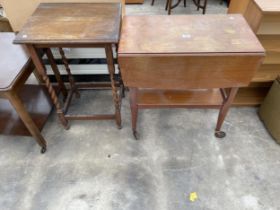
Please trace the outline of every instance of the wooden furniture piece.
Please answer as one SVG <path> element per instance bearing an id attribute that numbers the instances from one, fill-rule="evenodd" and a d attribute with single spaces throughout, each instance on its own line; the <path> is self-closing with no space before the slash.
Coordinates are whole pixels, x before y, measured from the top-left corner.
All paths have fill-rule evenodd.
<path id="1" fill-rule="evenodd" d="M 236 1 L 232 0 L 229 10 L 229 12 L 233 13 L 239 13 L 243 14 L 245 18 L 251 27 L 266 50 L 266 57 L 263 63 L 252 79 L 249 88 L 243 88 L 240 93 L 247 92 L 247 96 L 245 99 L 242 95 L 238 94 L 234 103 L 234 104 L 238 103 L 244 105 L 257 105 L 261 104 L 269 90 L 272 83 L 277 77 L 280 73 L 280 0 L 256 0 Z"/>
<path id="2" fill-rule="evenodd" d="M 197 9 L 197 10 L 202 9 L 202 13 L 205 14 L 206 12 L 207 4 L 208 0 L 192 0 L 195 5 L 196 5 Z M 168 16 L 169 15 L 171 14 L 171 10 L 175 8 L 180 4 L 182 0 L 178 0 L 177 3 L 173 4 L 173 0 L 167 0 L 166 3 L 165 10 L 169 11 L 168 12 Z M 151 4 L 153 7 L 155 0 L 152 0 Z M 188 0 L 184 0 L 184 7 L 186 7 L 186 1 Z"/>
<path id="3" fill-rule="evenodd" d="M 23 48 L 24 47 L 13 45 L 12 42 L 15 37 L 14 33 L 0 33 L 0 74 L 1 72 L 0 81 L 0 132 L 3 134 L 30 135 L 30 133 L 41 147 L 41 152 L 44 153 L 47 147 L 46 142 L 40 132 L 51 110 L 51 103 L 44 89 L 37 85 L 23 85 L 33 71 L 34 66 Z"/>
<path id="4" fill-rule="evenodd" d="M 132 116 L 132 128 L 135 138 L 138 138 L 137 134 L 136 125 L 138 109 L 167 107 L 171 108 L 194 107 L 199 107 L 220 108 L 220 111 L 215 131 L 216 137 L 224 137 L 225 133 L 220 130 L 223 122 L 235 96 L 239 87 L 247 86 L 261 63 L 264 56 L 264 50 L 245 20 L 241 15 L 198 15 L 194 16 L 126 16 L 123 21 L 122 31 L 119 49 L 119 63 L 125 85 L 129 88 L 131 112 Z"/>
<path id="5" fill-rule="evenodd" d="M 5 11 L 5 13 L 10 22 L 11 25 L 13 29 L 13 31 L 17 32 L 20 31 L 23 26 L 26 22 L 27 20 L 33 13 L 40 3 L 48 2 L 49 3 L 122 3 L 122 13 L 125 14 L 125 0 L 72 0 L 29 0 L 28 2 L 24 1 L 12 0 L 0 0 L 1 3 Z"/>
<path id="6" fill-rule="evenodd" d="M 115 71 L 114 61 L 113 57 L 112 46 L 118 44 L 119 38 L 121 19 L 121 3 L 42 3 L 28 20 L 16 37 L 13 43 L 22 44 L 26 46 L 35 65 L 38 73 L 42 78 L 48 89 L 49 93 L 56 108 L 57 113 L 61 122 L 65 129 L 69 129 L 68 120 L 115 120 L 118 128 L 121 128 L 120 98 L 117 92 L 116 82 L 114 77 Z M 72 75 L 62 47 L 75 48 L 90 48 L 101 47 L 105 49 L 106 53 L 108 68 L 110 76 L 115 112 L 114 114 L 86 115 L 72 115 L 67 113 L 73 94 L 79 97 L 78 89 L 81 87 L 76 85 Z M 39 48 L 46 52 L 49 61 L 60 85 L 65 101 L 63 107 L 59 100 L 47 75 L 45 67 L 39 54 Z M 70 88 L 68 94 L 65 87 L 61 80 L 60 75 L 55 62 L 50 48 L 59 48 L 67 72 L 69 76 Z M 86 87 L 90 88 L 90 84 Z"/>

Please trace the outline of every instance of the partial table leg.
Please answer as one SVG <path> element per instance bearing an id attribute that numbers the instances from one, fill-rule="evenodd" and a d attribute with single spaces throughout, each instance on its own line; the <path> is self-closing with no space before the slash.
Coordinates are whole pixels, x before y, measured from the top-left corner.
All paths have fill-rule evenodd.
<path id="1" fill-rule="evenodd" d="M 169 2 L 171 0 L 166 0 L 166 4 L 165 8 L 166 12 L 168 10 Z"/>
<path id="2" fill-rule="evenodd" d="M 26 45 L 26 46 L 29 51 L 29 53 L 38 72 L 42 77 L 43 81 L 44 81 L 48 91 L 51 97 L 53 104 L 55 105 L 56 111 L 61 122 L 65 129 L 69 129 L 68 121 L 65 117 L 61 107 L 61 105 L 57 96 L 54 90 L 46 73 L 46 71 L 41 59 L 38 55 L 34 46 L 32 45 Z"/>
<path id="3" fill-rule="evenodd" d="M 200 7 L 200 0 L 198 0 L 197 3 L 197 11 L 199 11 Z"/>
<path id="4" fill-rule="evenodd" d="M 53 71 L 57 81 L 59 85 L 59 87 L 62 92 L 64 100 L 66 100 L 67 96 L 67 91 L 65 86 L 62 80 L 59 70 L 57 66 L 53 55 L 50 48 L 47 48 L 46 50 L 46 54 L 50 63 L 51 67 Z"/>
<path id="5" fill-rule="evenodd" d="M 35 139 L 37 143 L 41 146 L 41 153 L 45 153 L 45 152 L 47 148 L 46 142 L 42 135 L 27 111 L 26 110 L 23 103 L 22 102 L 18 96 L 14 93 L 9 93 L 8 92 L 7 97 L 17 112 L 23 122 L 31 134 Z"/>
<path id="6" fill-rule="evenodd" d="M 118 77 L 120 88 L 120 92 L 121 98 L 124 98 L 125 96 L 125 88 L 122 78 L 120 66 L 118 64 L 119 74 L 119 79 Z M 118 56 L 118 48 L 119 47 L 117 43 L 115 47 L 116 51 L 116 55 Z M 118 58 L 117 56 L 117 61 L 118 59 Z"/>
<path id="7" fill-rule="evenodd" d="M 68 75 L 69 80 L 71 88 L 75 93 L 77 99 L 78 97 L 79 99 L 80 95 L 78 91 L 78 88 L 76 86 L 75 81 L 70 69 L 67 59 L 64 52 L 62 48 L 59 48 L 60 56 L 61 54 L 62 60 L 63 62 Z"/>
<path id="8" fill-rule="evenodd" d="M 129 88 L 130 104 L 131 112 L 132 128 L 133 134 L 136 140 L 140 139 L 139 138 L 139 136 L 137 130 L 137 124 L 138 112 L 137 97 L 138 89 L 136 88 Z"/>
<path id="9" fill-rule="evenodd" d="M 226 136 L 226 133 L 220 130 L 226 116 L 233 101 L 238 91 L 238 88 L 234 87 L 236 88 L 231 88 L 229 93 L 226 99 L 220 109 L 220 110 L 216 127 L 215 132 L 215 136 L 218 138 L 222 138 Z"/>
<path id="10" fill-rule="evenodd" d="M 207 1 L 208 0 L 204 0 L 203 13 L 204 15 L 206 13 Z"/>
<path id="11" fill-rule="evenodd" d="M 172 8 L 172 3 L 173 1 L 172 0 L 168 0 L 168 15 L 172 14 L 171 13 L 171 8 L 172 10 L 171 6 Z"/>
<path id="12" fill-rule="evenodd" d="M 113 98 L 115 107 L 115 113 L 116 123 L 119 129 L 121 129 L 121 120 L 120 103 L 120 98 L 118 94 L 116 86 L 114 77 L 115 71 L 114 60 L 113 56 L 112 45 L 111 44 L 107 44 L 105 47 L 106 56 L 108 68 L 110 76 L 111 83 L 112 89 Z"/>

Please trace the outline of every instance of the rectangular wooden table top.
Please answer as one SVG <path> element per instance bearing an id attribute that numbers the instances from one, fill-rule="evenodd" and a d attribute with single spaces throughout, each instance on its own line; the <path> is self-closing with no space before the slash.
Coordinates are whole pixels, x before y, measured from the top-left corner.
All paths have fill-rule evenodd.
<path id="1" fill-rule="evenodd" d="M 117 43 L 119 39 L 121 16 L 121 3 L 41 3 L 16 37 L 13 43 L 22 44 L 77 44 L 98 43 L 102 44 L 107 43 Z"/>
<path id="2" fill-rule="evenodd" d="M 251 29 L 244 18 L 240 15 L 184 15 L 180 16 L 126 16 L 123 21 L 122 28 L 118 59 L 121 70 L 124 83 L 127 87 L 176 90 L 195 89 L 207 89 L 220 88 L 243 87 L 248 85 L 263 59 L 264 55 L 264 49 Z"/>
<path id="3" fill-rule="evenodd" d="M 251 30 L 246 21 L 241 15 L 187 15 L 165 16 L 155 15 L 157 16 L 125 16 L 123 20 L 121 38 L 119 48 L 119 54 L 190 54 L 197 53 L 201 54 L 216 53 L 263 53 L 264 50 L 255 35 Z"/>

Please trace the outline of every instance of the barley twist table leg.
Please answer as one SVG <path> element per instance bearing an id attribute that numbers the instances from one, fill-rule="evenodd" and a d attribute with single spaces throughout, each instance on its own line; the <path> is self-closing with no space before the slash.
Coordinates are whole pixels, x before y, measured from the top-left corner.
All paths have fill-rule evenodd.
<path id="1" fill-rule="evenodd" d="M 66 57 L 63 49 L 61 48 L 59 48 L 59 51 L 64 65 L 67 73 L 68 75 L 69 80 L 71 88 L 73 89 L 77 98 L 81 97 L 80 96 L 80 95 L 76 86 L 75 81 L 70 69 L 69 64 Z"/>
<path id="2" fill-rule="evenodd" d="M 42 60 L 38 54 L 35 47 L 32 45 L 26 45 L 27 48 L 35 66 L 38 73 L 39 74 L 40 74 L 51 97 L 51 99 L 54 105 L 55 105 L 56 111 L 61 122 L 65 129 L 69 129 L 68 121 L 65 117 L 59 101 L 54 89 L 53 88 L 50 82 L 49 78 L 46 73 L 45 67 L 42 61 Z"/>
<path id="3" fill-rule="evenodd" d="M 118 94 L 114 77 L 115 71 L 114 61 L 113 57 L 113 53 L 111 44 L 109 44 L 105 46 L 105 50 L 106 54 L 108 68 L 110 76 L 112 91 L 115 108 L 115 113 L 116 123 L 119 129 L 121 128 L 121 120 L 120 103 L 120 98 Z"/>
<path id="4" fill-rule="evenodd" d="M 51 100 L 52 100 L 56 108 L 58 116 L 61 122 L 64 127 L 64 128 L 68 130 L 69 128 L 68 121 L 65 117 L 60 104 L 59 101 L 59 100 L 51 84 L 48 76 L 47 75 L 43 75 L 43 79 L 50 95 L 51 96 Z"/>
<path id="5" fill-rule="evenodd" d="M 65 101 L 67 97 L 67 90 L 62 80 L 59 70 L 55 61 L 54 57 L 50 48 L 47 48 L 46 50 L 46 54 L 48 58 L 49 62 L 54 73 L 56 79 L 58 83 L 60 89 L 63 95 Z"/>

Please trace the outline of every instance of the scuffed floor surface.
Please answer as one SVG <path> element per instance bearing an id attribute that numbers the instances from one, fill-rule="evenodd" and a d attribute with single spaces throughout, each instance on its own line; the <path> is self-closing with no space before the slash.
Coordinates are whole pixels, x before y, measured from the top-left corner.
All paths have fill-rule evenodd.
<path id="1" fill-rule="evenodd" d="M 122 105 L 123 129 L 117 130 L 114 121 L 72 121 L 70 130 L 66 131 L 58 122 L 56 115 L 53 113 L 44 129 L 43 134 L 48 142 L 48 151 L 43 155 L 39 153 L 39 148 L 32 138 L 24 137 L 10 137 L 0 136 L 0 210 L 149 210 L 280 210 L 280 195 L 280 148 L 269 135 L 260 121 L 255 108 L 232 108 L 223 127 L 228 136 L 222 140 L 216 139 L 213 134 L 218 112 L 217 110 L 192 109 L 154 110 L 141 110 L 139 114 L 139 131 L 142 139 L 135 141 L 131 135 L 129 106 L 127 96 Z M 81 99 L 75 100 L 71 111 L 84 110 L 88 112 L 100 112 L 108 109 L 112 110 L 110 91 L 97 91 L 95 92 L 83 92 Z M 196 191 L 198 199 L 192 203 L 189 199 L 189 194 Z M 103 108 L 97 110 L 96 106 Z"/>

